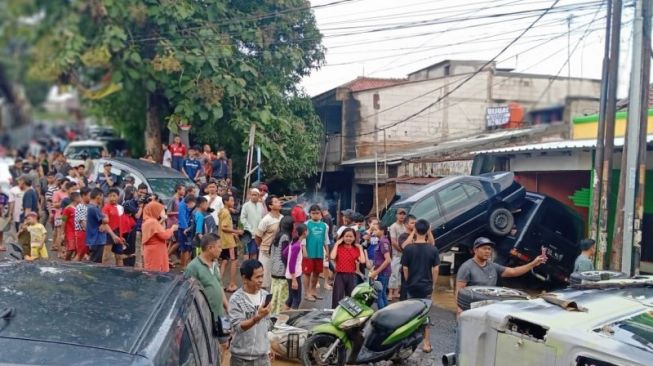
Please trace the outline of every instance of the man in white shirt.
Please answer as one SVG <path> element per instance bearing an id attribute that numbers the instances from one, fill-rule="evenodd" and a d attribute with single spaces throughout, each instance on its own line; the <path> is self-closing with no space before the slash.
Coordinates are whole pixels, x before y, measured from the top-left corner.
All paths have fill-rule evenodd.
<path id="1" fill-rule="evenodd" d="M 15 186 L 10 189 L 9 194 L 9 211 L 12 217 L 14 224 L 15 231 L 18 232 L 20 226 L 21 220 L 21 215 L 23 211 L 23 200 L 24 192 L 19 186 Z"/>
<path id="2" fill-rule="evenodd" d="M 278 230 L 280 221 L 283 217 L 280 212 L 282 205 L 281 201 L 275 195 L 269 195 L 265 202 L 268 212 L 260 222 L 255 234 L 256 241 L 259 247 L 259 261 L 263 264 L 264 270 L 263 287 L 269 290 L 271 283 L 271 262 L 270 249 Z"/>
<path id="3" fill-rule="evenodd" d="M 208 184 L 207 189 L 209 193 L 205 198 L 206 198 L 209 204 L 209 208 L 214 210 L 210 213 L 215 221 L 215 224 L 219 226 L 219 219 L 218 215 L 224 206 L 221 196 L 219 195 L 217 182 L 215 180 L 211 180 Z"/>
<path id="4" fill-rule="evenodd" d="M 240 222 L 243 226 L 243 229 L 251 235 L 251 239 L 247 244 L 247 252 L 250 259 L 258 259 L 258 249 L 254 235 L 262 218 L 266 211 L 263 204 L 260 200 L 260 192 L 257 188 L 250 189 L 249 200 L 245 203 L 244 203 L 241 209 Z"/>

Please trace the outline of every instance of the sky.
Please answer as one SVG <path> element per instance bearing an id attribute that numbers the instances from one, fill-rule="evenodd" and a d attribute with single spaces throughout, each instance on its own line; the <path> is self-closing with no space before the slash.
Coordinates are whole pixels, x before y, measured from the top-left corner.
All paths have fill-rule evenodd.
<path id="1" fill-rule="evenodd" d="M 513 69 L 517 72 L 567 76 L 601 79 L 607 0 L 560 0 L 557 5 L 531 28 L 529 27 L 555 0 L 310 0 L 327 50 L 325 64 L 302 81 L 302 85 L 310 95 L 314 96 L 343 84 L 359 76 L 401 78 L 412 72 L 446 59 L 497 60 L 497 67 Z M 621 49 L 618 96 L 623 97 L 627 95 L 632 43 L 633 0 L 625 0 L 621 38 Z M 517 42 L 503 50 L 526 29 L 529 29 Z"/>

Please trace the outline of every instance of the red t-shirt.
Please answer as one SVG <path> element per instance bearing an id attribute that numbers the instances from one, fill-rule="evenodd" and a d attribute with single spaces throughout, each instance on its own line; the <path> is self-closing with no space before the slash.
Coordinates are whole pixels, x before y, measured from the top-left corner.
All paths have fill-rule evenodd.
<path id="1" fill-rule="evenodd" d="M 357 268 L 357 260 L 359 259 L 360 253 L 359 249 L 354 245 L 349 246 L 342 244 L 338 246 L 337 256 L 335 261 L 336 267 L 336 272 L 343 273 L 355 273 Z"/>
<path id="2" fill-rule="evenodd" d="M 184 144 L 178 144 L 172 143 L 169 147 L 170 152 L 173 157 L 185 157 L 186 153 L 186 148 Z"/>
<path id="3" fill-rule="evenodd" d="M 103 207 L 102 212 L 108 219 L 108 224 L 110 228 L 114 231 L 118 230 L 120 227 L 120 217 L 117 205 L 113 205 L 108 203 Z"/>
<path id="4" fill-rule="evenodd" d="M 120 218 L 120 235 L 123 236 L 126 234 L 130 233 L 134 227 L 136 223 L 135 219 L 131 216 L 126 214 L 123 214 Z"/>
<path id="5" fill-rule="evenodd" d="M 66 218 L 65 219 L 65 235 L 68 239 L 74 237 L 75 233 L 75 207 L 70 205 L 63 210 L 62 217 Z"/>

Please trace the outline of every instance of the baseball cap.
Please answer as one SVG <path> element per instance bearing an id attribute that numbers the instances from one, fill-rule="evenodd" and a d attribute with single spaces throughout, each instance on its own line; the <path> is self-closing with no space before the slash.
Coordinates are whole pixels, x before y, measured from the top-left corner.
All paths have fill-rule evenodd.
<path id="1" fill-rule="evenodd" d="M 592 239 L 584 239 L 579 242 L 580 249 L 584 251 L 589 249 L 593 246 L 595 245 L 595 241 Z"/>
<path id="2" fill-rule="evenodd" d="M 482 246 L 489 245 L 493 247 L 495 246 L 495 243 L 491 240 L 489 238 L 483 237 L 479 237 L 474 241 L 473 248 L 475 249 Z"/>
<path id="3" fill-rule="evenodd" d="M 405 208 L 400 207 L 399 209 L 398 207 L 396 212 L 398 213 L 402 213 L 403 212 L 404 214 L 408 212 L 407 211 Z"/>

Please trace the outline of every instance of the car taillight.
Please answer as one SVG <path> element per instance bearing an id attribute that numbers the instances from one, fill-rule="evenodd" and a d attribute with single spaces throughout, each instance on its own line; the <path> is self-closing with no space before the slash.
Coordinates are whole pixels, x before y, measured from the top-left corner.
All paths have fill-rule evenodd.
<path id="1" fill-rule="evenodd" d="M 513 248 L 510 253 L 511 253 L 511 255 L 518 258 L 523 261 L 529 262 L 531 259 L 528 255 L 524 254 Z"/>

